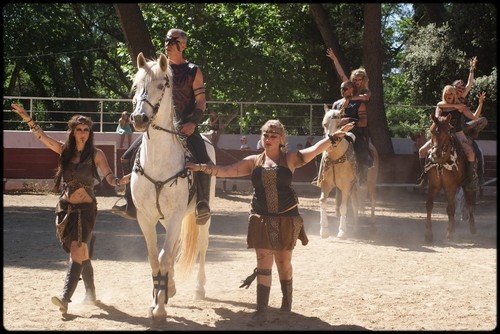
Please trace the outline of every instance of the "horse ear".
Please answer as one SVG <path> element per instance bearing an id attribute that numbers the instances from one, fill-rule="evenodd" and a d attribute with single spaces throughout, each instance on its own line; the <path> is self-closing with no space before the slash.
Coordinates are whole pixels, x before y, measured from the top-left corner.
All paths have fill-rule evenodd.
<path id="1" fill-rule="evenodd" d="M 329 110 L 328 106 L 325 104 L 324 105 L 324 111 L 326 114 Z"/>
<path id="2" fill-rule="evenodd" d="M 451 114 L 449 114 L 445 117 L 445 121 L 448 122 L 451 120 Z"/>
<path id="3" fill-rule="evenodd" d="M 438 123 L 438 119 L 433 112 L 432 114 L 431 112 L 430 116 L 431 120 L 436 123 Z"/>
<path id="4" fill-rule="evenodd" d="M 168 64 L 168 60 L 165 54 L 161 53 L 159 59 L 158 57 L 158 62 L 162 71 L 165 72 L 167 69 Z"/>
<path id="5" fill-rule="evenodd" d="M 137 57 L 137 68 L 142 68 L 146 65 L 146 61 L 144 57 L 143 52 L 140 52 Z"/>

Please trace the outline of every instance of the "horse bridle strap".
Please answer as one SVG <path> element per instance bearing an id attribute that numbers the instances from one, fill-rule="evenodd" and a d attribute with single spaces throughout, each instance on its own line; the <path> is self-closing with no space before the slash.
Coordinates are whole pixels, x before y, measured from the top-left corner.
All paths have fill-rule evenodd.
<path id="1" fill-rule="evenodd" d="M 139 157 L 137 157 L 135 164 L 134 172 L 138 172 L 145 176 L 146 178 L 154 184 L 156 193 L 156 206 L 158 211 L 160 215 L 160 219 L 165 219 L 161 209 L 159 202 L 159 196 L 162 189 L 165 184 L 173 180 L 174 180 L 170 186 L 177 182 L 177 178 L 182 177 L 183 178 L 188 176 L 186 167 L 185 168 L 169 178 L 163 181 L 156 181 L 148 175 L 145 172 L 143 168 L 140 163 Z"/>

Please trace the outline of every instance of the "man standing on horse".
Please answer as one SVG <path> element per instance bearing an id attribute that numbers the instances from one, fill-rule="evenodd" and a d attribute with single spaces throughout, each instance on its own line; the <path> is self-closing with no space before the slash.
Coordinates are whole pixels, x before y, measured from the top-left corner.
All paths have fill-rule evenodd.
<path id="1" fill-rule="evenodd" d="M 179 132 L 186 137 L 186 144 L 196 163 L 208 163 L 210 159 L 207 153 L 204 141 L 198 129 L 198 125 L 201 121 L 206 107 L 205 89 L 203 75 L 198 65 L 190 62 L 184 58 L 183 52 L 187 47 L 187 35 L 183 30 L 175 28 L 169 30 L 165 38 L 165 48 L 173 78 L 173 102 L 175 111 L 176 125 Z M 197 193 L 197 202 L 196 206 L 197 224 L 204 225 L 210 217 L 209 195 L 211 176 L 198 171 L 195 175 Z M 121 161 L 124 174 L 130 172 L 135 154 L 142 141 L 141 135 L 122 156 Z M 136 218 L 136 212 L 128 186 L 125 193 L 127 204 L 122 206 L 114 206 L 113 211 L 123 215 L 128 218 Z"/>

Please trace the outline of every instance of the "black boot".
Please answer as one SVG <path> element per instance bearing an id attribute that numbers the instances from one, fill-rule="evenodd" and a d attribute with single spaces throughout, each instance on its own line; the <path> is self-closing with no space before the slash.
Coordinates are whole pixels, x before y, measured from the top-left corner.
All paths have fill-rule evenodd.
<path id="1" fill-rule="evenodd" d="M 207 174 L 198 171 L 196 176 L 197 182 L 197 193 L 196 216 L 196 223 L 199 225 L 203 225 L 207 222 L 210 217 L 210 209 L 209 205 L 211 176 Z"/>
<path id="2" fill-rule="evenodd" d="M 280 280 L 282 293 L 283 295 L 282 300 L 282 304 L 280 309 L 283 311 L 290 312 L 291 310 L 292 303 L 293 289 L 293 280 L 292 278 L 289 280 Z"/>
<path id="3" fill-rule="evenodd" d="M 63 315 L 67 313 L 68 307 L 68 303 L 71 302 L 71 298 L 77 286 L 82 270 L 82 264 L 77 263 L 70 260 L 67 273 L 62 295 L 60 297 L 54 296 L 51 300 L 53 304 L 59 307 L 59 309 Z"/>
<path id="4" fill-rule="evenodd" d="M 269 301 L 270 287 L 261 284 L 257 284 L 257 311 L 253 315 L 251 321 L 247 324 L 250 326 L 258 326 L 264 324 L 267 320 L 267 309 Z"/>
<path id="5" fill-rule="evenodd" d="M 84 284 L 86 291 L 85 297 L 84 299 L 84 303 L 95 303 L 96 301 L 96 295 L 94 281 L 94 273 L 90 258 L 89 259 L 82 262 L 82 270 L 81 274 Z"/>
<path id="6" fill-rule="evenodd" d="M 125 193 L 124 197 L 126 201 L 126 204 L 120 206 L 114 205 L 112 209 L 112 212 L 120 215 L 125 218 L 135 220 L 136 218 L 136 208 L 132 200 L 130 184 L 129 182 L 125 187 Z M 120 160 L 123 174 L 124 175 L 131 173 L 132 169 L 131 163 L 131 159 L 122 159 Z"/>
<path id="7" fill-rule="evenodd" d="M 426 158 L 421 158 L 419 159 L 421 170 L 421 174 L 416 183 L 416 187 L 420 189 L 424 189 L 426 187 L 427 183 L 427 174 L 425 171 L 425 166 Z"/>
<path id="8" fill-rule="evenodd" d="M 475 163 L 467 160 L 466 165 L 466 175 L 465 186 L 465 190 L 470 191 L 476 191 L 479 189 L 478 184 L 478 179 L 477 174 L 475 170 Z"/>

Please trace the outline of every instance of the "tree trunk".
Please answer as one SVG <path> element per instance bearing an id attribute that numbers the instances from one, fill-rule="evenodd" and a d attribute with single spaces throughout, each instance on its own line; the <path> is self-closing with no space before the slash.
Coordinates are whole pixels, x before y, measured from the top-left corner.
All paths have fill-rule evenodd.
<path id="1" fill-rule="evenodd" d="M 433 23 L 437 26 L 441 26 L 444 21 L 446 12 L 446 10 L 443 3 L 424 3 L 423 5 L 425 9 L 425 11 L 429 21 L 429 23 Z"/>
<path id="2" fill-rule="evenodd" d="M 147 26 L 146 25 L 140 9 L 138 3 L 115 3 L 114 6 L 124 35 L 126 40 L 130 55 L 132 59 L 132 64 L 136 65 L 136 60 L 139 53 L 142 52 L 147 59 L 156 59 L 156 52 L 152 43 Z"/>
<path id="3" fill-rule="evenodd" d="M 348 77 L 350 72 L 345 70 L 350 68 L 349 64 L 346 62 L 344 54 L 341 49 L 340 45 L 337 38 L 332 29 L 332 27 L 329 21 L 327 13 L 322 4 L 310 4 L 309 6 L 312 17 L 326 45 L 325 54 L 327 49 L 331 47 L 338 59 L 344 71 Z M 337 91 L 337 87 L 339 87 L 342 80 L 339 76 L 340 81 L 333 91 Z M 333 68 L 334 73 L 337 73 L 332 61 L 331 63 Z"/>
<path id="4" fill-rule="evenodd" d="M 369 79 L 369 87 L 371 91 L 371 99 L 367 106 L 368 122 L 368 126 L 371 139 L 379 154 L 392 154 L 394 153 L 385 111 L 383 96 L 382 69 L 382 54 L 381 31 L 381 3 L 370 3 L 364 5 L 364 20 L 363 43 L 363 60 Z"/>

